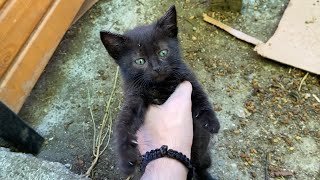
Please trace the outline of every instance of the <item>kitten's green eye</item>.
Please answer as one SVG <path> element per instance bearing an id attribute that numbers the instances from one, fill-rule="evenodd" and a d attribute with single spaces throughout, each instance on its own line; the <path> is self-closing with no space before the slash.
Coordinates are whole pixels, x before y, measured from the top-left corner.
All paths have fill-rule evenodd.
<path id="1" fill-rule="evenodd" d="M 168 50 L 161 50 L 159 53 L 160 58 L 161 57 L 163 57 L 167 56 L 168 52 Z"/>
<path id="2" fill-rule="evenodd" d="M 139 65 L 141 65 L 145 64 L 145 60 L 142 58 L 138 58 L 140 59 L 135 60 L 135 63 Z"/>

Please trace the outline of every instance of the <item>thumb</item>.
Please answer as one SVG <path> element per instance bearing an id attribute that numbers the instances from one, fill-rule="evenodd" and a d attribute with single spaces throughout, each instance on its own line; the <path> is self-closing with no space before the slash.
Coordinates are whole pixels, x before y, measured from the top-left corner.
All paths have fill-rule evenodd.
<path id="1" fill-rule="evenodd" d="M 165 103 L 165 105 L 170 106 L 176 106 L 173 108 L 176 108 L 180 106 L 185 104 L 191 106 L 191 100 L 192 86 L 190 82 L 189 81 L 185 81 L 180 84 L 179 84 L 174 92 L 168 99 Z"/>

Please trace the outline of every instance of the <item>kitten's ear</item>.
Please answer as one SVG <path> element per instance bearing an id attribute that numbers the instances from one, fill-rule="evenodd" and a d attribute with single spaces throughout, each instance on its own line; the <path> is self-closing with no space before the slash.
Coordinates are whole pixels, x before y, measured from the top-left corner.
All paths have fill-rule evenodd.
<path id="1" fill-rule="evenodd" d="M 126 46 L 127 39 L 126 37 L 122 35 L 116 34 L 106 31 L 101 31 L 100 33 L 100 37 L 103 44 L 112 58 L 116 59 L 117 61 L 119 57 L 122 53 Z"/>
<path id="2" fill-rule="evenodd" d="M 178 32 L 177 21 L 177 15 L 175 5 L 171 6 L 164 16 L 160 18 L 157 22 L 156 26 L 161 30 L 166 32 L 169 37 L 177 37 Z"/>

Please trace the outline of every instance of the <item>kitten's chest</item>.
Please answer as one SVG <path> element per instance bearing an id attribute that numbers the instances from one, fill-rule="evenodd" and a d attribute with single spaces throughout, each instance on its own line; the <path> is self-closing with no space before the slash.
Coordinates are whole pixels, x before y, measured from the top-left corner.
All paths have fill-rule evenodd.
<path id="1" fill-rule="evenodd" d="M 148 104 L 155 104 L 160 105 L 164 103 L 170 96 L 174 91 L 177 86 L 181 81 L 175 80 L 168 80 L 164 82 L 151 85 L 144 93 L 144 97 L 146 98 Z"/>

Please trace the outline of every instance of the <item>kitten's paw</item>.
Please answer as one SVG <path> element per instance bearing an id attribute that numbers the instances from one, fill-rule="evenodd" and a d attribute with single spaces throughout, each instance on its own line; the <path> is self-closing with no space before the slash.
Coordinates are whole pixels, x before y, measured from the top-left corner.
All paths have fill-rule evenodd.
<path id="1" fill-rule="evenodd" d="M 219 122 L 208 121 L 203 123 L 204 125 L 203 124 L 204 129 L 205 129 L 211 133 L 213 134 L 217 134 L 219 132 L 220 126 Z"/>
<path id="2" fill-rule="evenodd" d="M 200 113 L 195 116 L 197 120 L 201 122 L 201 123 L 204 128 L 205 129 L 211 133 L 218 133 L 220 128 L 220 124 L 219 121 L 215 115 L 214 112 L 208 111 L 201 111 Z"/>
<path id="3" fill-rule="evenodd" d="M 119 146 L 119 165 L 120 171 L 126 175 L 132 175 L 135 171 L 136 166 L 139 164 L 139 160 L 140 154 L 137 147 L 137 141 L 135 136 L 132 136 L 132 137 L 125 138 L 127 139 Z"/>
<path id="4" fill-rule="evenodd" d="M 136 163 L 133 161 L 128 160 L 130 159 L 124 159 L 120 160 L 120 163 L 119 168 L 122 173 L 128 176 L 132 175 L 133 174 L 134 174 L 136 166 Z"/>

